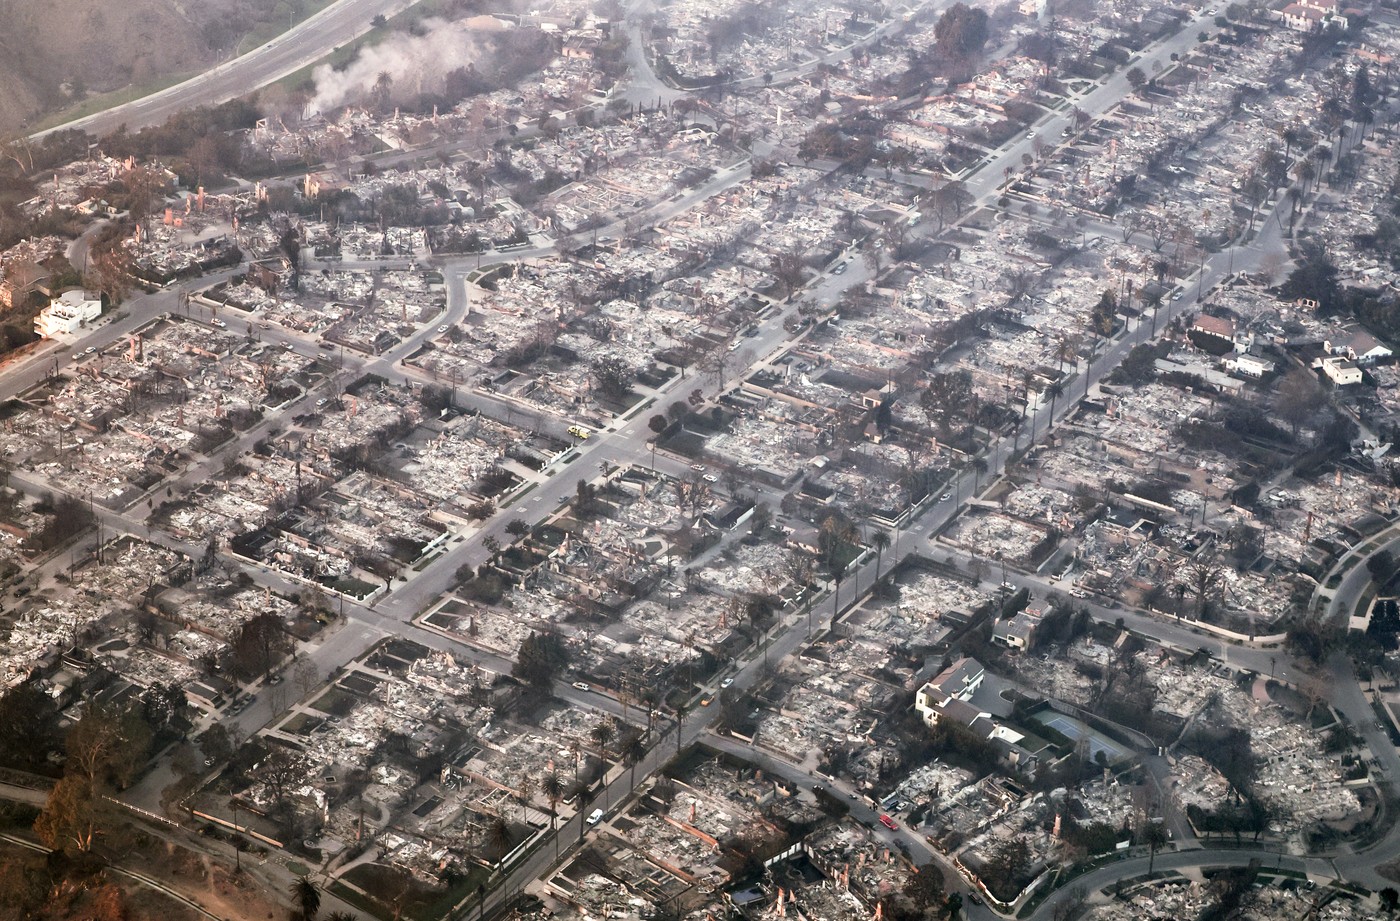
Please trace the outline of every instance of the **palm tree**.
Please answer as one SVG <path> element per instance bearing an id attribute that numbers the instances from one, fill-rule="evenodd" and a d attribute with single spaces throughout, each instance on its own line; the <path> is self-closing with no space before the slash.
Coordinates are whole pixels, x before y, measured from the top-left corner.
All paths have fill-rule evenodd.
<path id="1" fill-rule="evenodd" d="M 1055 407 L 1058 397 L 1062 395 L 1064 391 L 1063 386 L 1058 380 L 1050 384 L 1047 388 L 1047 392 L 1050 396 L 1051 400 L 1049 418 L 1047 424 L 1047 432 L 1053 427 L 1055 416 Z"/>
<path id="2" fill-rule="evenodd" d="M 846 561 L 833 561 L 831 570 L 834 584 L 833 624 L 840 611 L 839 600 L 839 590 L 849 563 Z"/>
<path id="3" fill-rule="evenodd" d="M 654 731 L 656 715 L 657 705 L 659 698 L 656 687 L 649 686 L 642 690 L 639 696 L 642 703 L 647 707 L 648 727 L 648 732 Z"/>
<path id="4" fill-rule="evenodd" d="M 679 754 L 681 749 L 683 721 L 688 708 L 682 703 L 675 708 L 676 726 L 676 740 L 677 754 Z"/>
<path id="5" fill-rule="evenodd" d="M 1291 157 L 1291 150 L 1293 145 L 1299 142 L 1301 138 L 1301 128 L 1295 123 L 1280 127 L 1278 130 L 1279 137 L 1285 142 L 1284 162 L 1288 162 Z"/>
<path id="6" fill-rule="evenodd" d="M 541 779 L 540 791 L 545 797 L 549 805 L 551 813 L 551 829 L 554 828 L 557 817 L 557 807 L 565 792 L 565 787 L 557 771 L 552 770 Z"/>
<path id="7" fill-rule="evenodd" d="M 591 730 L 590 735 L 599 746 L 602 759 L 605 763 L 605 772 L 608 758 L 608 746 L 615 737 L 615 727 L 611 720 L 605 720 L 600 722 Z"/>
<path id="8" fill-rule="evenodd" d="M 591 786 L 585 783 L 575 783 L 571 788 L 570 793 L 575 799 L 577 806 L 577 814 L 580 820 L 579 825 L 579 844 L 582 844 L 587 824 L 583 817 L 587 815 L 585 811 L 591 803 L 594 797 L 594 792 Z"/>
<path id="9" fill-rule="evenodd" d="M 630 785 L 635 787 L 635 771 L 638 764 L 644 759 L 647 752 L 647 748 L 640 735 L 633 732 L 623 745 L 621 753 L 624 760 L 629 766 L 631 775 Z"/>
<path id="10" fill-rule="evenodd" d="M 988 471 L 989 467 L 988 463 L 984 457 L 978 456 L 973 460 L 972 464 L 975 476 L 974 479 L 974 495 L 980 492 L 980 477 Z"/>
<path id="11" fill-rule="evenodd" d="M 1025 401 L 1025 409 L 1023 416 L 1030 415 L 1031 429 L 1028 445 L 1033 445 L 1035 441 L 1035 431 L 1037 410 L 1032 401 L 1032 388 L 1036 379 L 1035 373 L 1031 371 L 1025 371 L 1022 375 L 1022 384 Z"/>
<path id="12" fill-rule="evenodd" d="M 1062 377 L 1065 362 L 1073 358 L 1077 358 L 1078 340 L 1074 337 L 1063 335 L 1058 338 L 1054 353 L 1058 365 L 1058 372 Z"/>
<path id="13" fill-rule="evenodd" d="M 528 807 L 537 785 L 535 779 L 527 774 L 519 781 L 514 798 L 521 807 L 523 824 L 528 822 L 527 813 Z"/>
<path id="14" fill-rule="evenodd" d="M 1306 195 L 1310 183 L 1317 176 L 1317 168 L 1311 157 L 1300 158 L 1293 168 L 1293 176 L 1299 181 L 1302 195 Z"/>
<path id="15" fill-rule="evenodd" d="M 1149 860 L 1148 877 L 1151 878 L 1155 861 L 1155 854 L 1162 845 L 1166 843 L 1167 837 L 1164 827 L 1157 822 L 1149 821 L 1144 830 L 1144 839 L 1149 848 Z"/>
<path id="16" fill-rule="evenodd" d="M 568 744 L 568 748 L 571 754 L 571 759 L 573 763 L 574 779 L 576 785 L 579 778 L 579 766 L 582 747 L 580 743 L 576 740 L 570 740 Z"/>
<path id="17" fill-rule="evenodd" d="M 308 875 L 303 875 L 294 881 L 291 888 L 291 893 L 297 909 L 296 917 L 303 921 L 313 921 L 319 911 L 321 900 L 320 891 Z"/>
<path id="18" fill-rule="evenodd" d="M 541 779 L 540 789 L 549 804 L 551 834 L 554 838 L 557 858 L 559 849 L 559 840 L 557 834 L 557 807 L 565 792 L 565 788 L 559 775 L 556 771 L 552 770 Z"/>
<path id="19" fill-rule="evenodd" d="M 880 574 L 882 555 L 884 551 L 889 548 L 891 541 L 888 533 L 883 530 L 877 530 L 872 534 L 870 542 L 877 555 L 876 581 L 878 581 Z"/>
<path id="20" fill-rule="evenodd" d="M 327 915 L 325 921 L 359 921 L 358 917 L 352 913 L 347 911 L 337 911 Z"/>
<path id="21" fill-rule="evenodd" d="M 1162 303 L 1162 294 L 1160 290 L 1153 288 L 1150 293 L 1145 285 L 1143 288 L 1143 301 L 1144 307 L 1150 307 L 1152 311 L 1152 315 L 1151 336 L 1155 338 L 1158 313 Z"/>
<path id="22" fill-rule="evenodd" d="M 1295 186 L 1290 188 L 1285 192 L 1285 196 L 1288 200 L 1290 204 L 1289 221 L 1289 233 L 1292 234 L 1296 222 L 1298 207 L 1302 194 L 1299 188 Z M 1281 227 L 1282 212 L 1280 211 L 1277 216 Z"/>
<path id="23" fill-rule="evenodd" d="M 512 841 L 512 835 L 508 824 L 504 817 L 496 816 L 490 823 L 487 830 L 487 837 L 488 845 L 500 854 L 498 862 L 503 861 L 510 852 Z"/>
<path id="24" fill-rule="evenodd" d="M 386 71 L 380 71 L 371 92 L 371 96 L 374 106 L 382 113 L 387 112 L 393 83 L 392 76 Z"/>

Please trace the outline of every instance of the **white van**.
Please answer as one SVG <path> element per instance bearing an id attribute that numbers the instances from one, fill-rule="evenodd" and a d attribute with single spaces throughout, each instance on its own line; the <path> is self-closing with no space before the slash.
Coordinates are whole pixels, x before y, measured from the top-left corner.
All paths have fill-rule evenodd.
<path id="1" fill-rule="evenodd" d="M 586 819 L 587 824 L 591 826 L 596 824 L 600 821 L 604 814 L 604 811 L 600 808 L 596 808 Z"/>

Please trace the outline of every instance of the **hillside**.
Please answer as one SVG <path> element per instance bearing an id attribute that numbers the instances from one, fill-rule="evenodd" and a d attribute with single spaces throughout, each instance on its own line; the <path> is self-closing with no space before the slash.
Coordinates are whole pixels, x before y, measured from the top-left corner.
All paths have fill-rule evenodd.
<path id="1" fill-rule="evenodd" d="M 15 133 L 29 120 L 67 105 L 73 95 L 106 91 L 149 80 L 161 74 L 194 70 L 207 65 L 212 58 L 202 39 L 201 24 L 176 0 L 46 0 L 42 4 L 27 0 L 0 0 L 0 83 L 7 91 L 0 95 L 0 134 Z M 209 10 L 199 10 L 198 19 L 208 21 Z"/>

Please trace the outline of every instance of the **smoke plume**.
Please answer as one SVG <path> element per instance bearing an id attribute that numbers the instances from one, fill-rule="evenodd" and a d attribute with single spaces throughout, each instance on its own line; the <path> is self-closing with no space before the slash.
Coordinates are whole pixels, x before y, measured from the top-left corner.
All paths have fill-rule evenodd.
<path id="1" fill-rule="evenodd" d="M 467 24 L 431 19 L 421 23 L 426 33 L 419 35 L 396 32 L 378 44 L 362 47 L 353 61 L 341 71 L 323 64 L 312 73 L 317 92 L 309 105 L 311 112 L 327 112 L 339 106 L 369 100 L 382 74 L 387 74 L 391 82 L 390 99 L 405 99 L 422 93 L 439 91 L 447 74 L 472 62 L 479 56 L 480 49 Z"/>

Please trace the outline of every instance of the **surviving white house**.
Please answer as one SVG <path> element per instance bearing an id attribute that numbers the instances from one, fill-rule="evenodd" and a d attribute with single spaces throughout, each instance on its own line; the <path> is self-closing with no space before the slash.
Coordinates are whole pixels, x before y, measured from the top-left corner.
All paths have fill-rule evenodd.
<path id="1" fill-rule="evenodd" d="M 102 310 L 100 297 L 88 293 L 80 289 L 73 289 L 62 294 L 39 313 L 35 321 L 35 331 L 40 336 L 50 338 L 58 334 L 71 334 L 100 316 Z"/>

